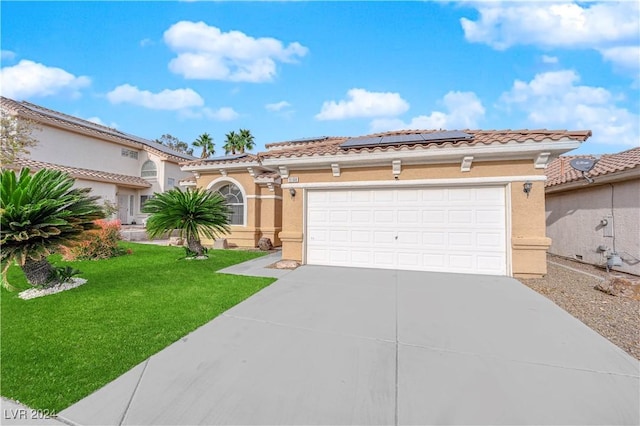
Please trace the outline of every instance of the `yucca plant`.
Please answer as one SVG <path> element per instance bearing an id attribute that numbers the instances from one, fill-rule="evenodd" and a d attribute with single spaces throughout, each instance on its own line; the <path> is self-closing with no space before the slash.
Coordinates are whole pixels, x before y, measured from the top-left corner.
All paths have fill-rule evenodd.
<path id="1" fill-rule="evenodd" d="M 228 218 L 231 213 L 224 198 L 220 194 L 200 188 L 193 190 L 182 191 L 176 188 L 163 193 L 157 193 L 144 204 L 143 212 L 151 214 L 148 219 L 146 225 L 147 232 L 152 239 L 167 232 L 171 233 L 176 229 L 180 238 L 184 238 L 190 251 L 195 253 L 199 256 L 203 256 L 205 251 L 200 239 L 200 235 L 213 239 L 217 238 L 220 234 L 225 234 L 229 232 L 229 222 Z"/>
<path id="2" fill-rule="evenodd" d="M 84 231 L 95 227 L 94 220 L 104 217 L 103 209 L 95 202 L 99 197 L 89 196 L 90 188 L 72 188 L 75 180 L 64 172 L 47 169 L 42 169 L 32 175 L 28 168 L 23 168 L 18 175 L 12 170 L 5 170 L 1 172 L 0 193 L 0 229 L 1 259 L 4 266 L 3 271 L 14 261 L 20 265 L 29 283 L 34 286 L 56 284 L 49 279 L 52 275 L 53 267 L 47 260 L 47 256 L 55 252 L 60 245 L 68 244 L 78 239 Z"/>

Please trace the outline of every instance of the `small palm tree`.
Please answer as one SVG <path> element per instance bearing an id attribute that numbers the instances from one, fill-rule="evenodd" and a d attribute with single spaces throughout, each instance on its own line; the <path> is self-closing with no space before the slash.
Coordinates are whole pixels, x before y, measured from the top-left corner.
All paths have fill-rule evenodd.
<path id="1" fill-rule="evenodd" d="M 203 133 L 191 144 L 195 147 L 202 148 L 201 158 L 207 158 L 215 153 L 215 145 L 213 139 L 208 133 Z"/>
<path id="2" fill-rule="evenodd" d="M 186 239 L 189 250 L 200 256 L 204 255 L 204 249 L 200 241 L 200 234 L 213 240 L 220 234 L 229 233 L 229 219 L 230 211 L 225 200 L 220 194 L 208 191 L 202 188 L 198 188 L 194 190 L 182 191 L 175 189 L 162 193 L 156 193 L 153 198 L 147 201 L 142 212 L 151 214 L 146 223 L 147 232 L 151 238 L 159 236 L 166 232 L 171 233 L 177 229 L 180 237 Z"/>
<path id="3" fill-rule="evenodd" d="M 225 154 L 234 154 L 239 153 L 242 144 L 240 134 L 234 132 L 233 130 L 225 135 L 226 137 L 225 144 L 223 147 L 225 150 Z"/>
<path id="4" fill-rule="evenodd" d="M 0 228 L 1 260 L 5 267 L 2 272 L 14 261 L 20 265 L 30 285 L 52 285 L 57 283 L 50 281 L 53 268 L 46 257 L 56 251 L 60 245 L 65 245 L 78 239 L 84 231 L 96 228 L 94 221 L 104 217 L 103 208 L 96 202 L 100 197 L 89 196 L 90 188 L 72 188 L 75 180 L 64 172 L 47 169 L 42 169 L 31 176 L 29 168 L 23 168 L 18 176 L 13 170 L 5 170 L 1 172 L 0 193 Z"/>
<path id="5" fill-rule="evenodd" d="M 240 129 L 239 131 L 241 144 L 240 148 L 240 152 L 244 154 L 245 150 L 248 151 L 252 150 L 255 146 L 254 139 L 254 137 L 248 129 Z"/>

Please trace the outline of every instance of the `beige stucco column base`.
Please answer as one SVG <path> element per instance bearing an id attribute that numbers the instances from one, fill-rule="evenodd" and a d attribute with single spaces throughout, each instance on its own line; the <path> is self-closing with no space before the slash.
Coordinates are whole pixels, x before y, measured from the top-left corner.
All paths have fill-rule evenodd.
<path id="1" fill-rule="evenodd" d="M 293 260 L 300 262 L 302 262 L 303 243 L 303 232 L 279 232 L 279 238 L 282 243 L 282 259 Z"/>
<path id="2" fill-rule="evenodd" d="M 546 237 L 514 237 L 512 240 L 512 264 L 513 276 L 517 278 L 539 278 L 547 274 L 546 253 L 551 244 L 551 239 Z"/>

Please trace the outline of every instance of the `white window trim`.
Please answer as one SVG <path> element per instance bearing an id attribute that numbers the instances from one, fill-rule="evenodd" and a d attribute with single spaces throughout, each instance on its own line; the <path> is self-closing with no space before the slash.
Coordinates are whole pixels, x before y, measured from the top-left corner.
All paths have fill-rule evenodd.
<path id="1" fill-rule="evenodd" d="M 239 226 L 246 227 L 247 225 L 248 197 L 241 183 L 235 179 L 227 176 L 221 176 L 208 184 L 206 188 L 208 190 L 215 191 L 221 187 L 227 184 L 232 183 L 236 185 L 239 189 L 243 197 L 243 224 L 229 226 Z"/>
<path id="2" fill-rule="evenodd" d="M 140 167 L 140 176 L 145 179 L 158 179 L 159 173 L 159 169 L 158 164 L 154 161 L 150 159 L 147 159 Z M 146 163 L 150 162 L 155 165 L 155 170 L 156 174 L 153 176 L 142 176 L 143 168 Z"/>

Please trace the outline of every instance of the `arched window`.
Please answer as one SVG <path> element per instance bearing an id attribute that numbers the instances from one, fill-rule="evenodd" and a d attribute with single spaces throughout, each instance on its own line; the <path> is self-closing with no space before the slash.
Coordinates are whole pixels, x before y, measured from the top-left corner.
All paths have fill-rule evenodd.
<path id="1" fill-rule="evenodd" d="M 153 161 L 149 160 L 142 165 L 141 172 L 141 176 L 144 178 L 150 178 L 157 177 L 157 167 L 156 165 Z"/>
<path id="2" fill-rule="evenodd" d="M 232 225 L 244 225 L 244 201 L 241 190 L 234 184 L 230 183 L 221 187 L 216 191 L 224 197 L 231 211 L 229 218 L 229 223 Z"/>

